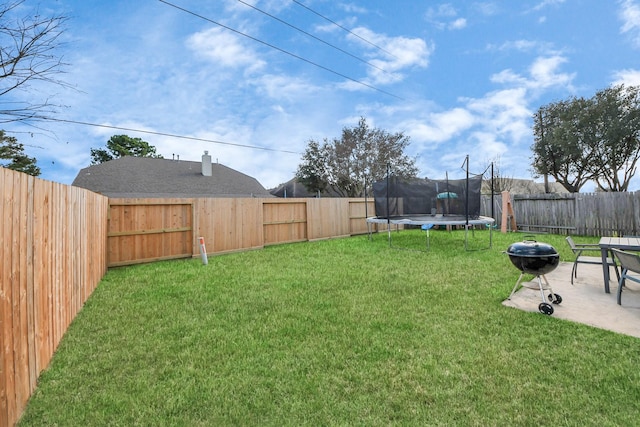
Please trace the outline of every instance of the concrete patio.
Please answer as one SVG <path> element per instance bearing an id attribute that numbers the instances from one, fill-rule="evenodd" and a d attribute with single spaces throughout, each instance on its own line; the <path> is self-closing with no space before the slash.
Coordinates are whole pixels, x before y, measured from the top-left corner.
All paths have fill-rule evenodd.
<path id="1" fill-rule="evenodd" d="M 555 293 L 559 294 L 562 298 L 562 304 L 553 304 L 554 312 L 552 316 L 560 319 L 564 319 L 640 338 L 640 284 L 628 280 L 622 294 L 622 305 L 617 305 L 616 298 L 618 286 L 613 268 L 611 271 L 610 294 L 604 293 L 603 272 L 601 266 L 580 264 L 578 268 L 578 277 L 574 281 L 574 286 L 570 284 L 572 263 L 562 262 L 557 268 L 546 276 L 547 280 Z M 537 280 L 523 283 L 523 287 L 514 294 L 511 300 L 504 300 L 503 305 L 531 312 L 538 312 L 538 306 L 542 301 Z"/>

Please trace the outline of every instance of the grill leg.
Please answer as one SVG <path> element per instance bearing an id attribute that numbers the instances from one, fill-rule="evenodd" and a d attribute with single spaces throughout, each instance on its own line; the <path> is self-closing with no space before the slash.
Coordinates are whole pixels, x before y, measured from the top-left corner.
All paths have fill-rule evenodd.
<path id="1" fill-rule="evenodd" d="M 539 289 L 541 294 L 542 302 L 548 303 L 545 293 L 545 287 L 543 286 L 541 276 L 537 276 L 537 280 L 539 285 Z M 549 285 L 546 279 L 543 274 L 542 278 L 544 278 L 544 280 L 547 286 L 548 289 Z"/>
<path id="2" fill-rule="evenodd" d="M 562 297 L 554 292 L 547 279 L 546 280 L 546 276 L 542 275 L 542 279 L 543 279 L 545 283 L 544 290 L 548 290 L 549 302 L 555 304 L 560 304 L 562 301 Z"/>
<path id="3" fill-rule="evenodd" d="M 513 289 L 509 297 L 508 296 L 509 301 L 518 288 L 525 273 L 523 271 L 520 276 Z"/>
<path id="4" fill-rule="evenodd" d="M 542 279 L 544 280 L 545 284 L 545 285 L 544 289 L 548 290 L 553 294 L 554 294 L 553 290 L 550 285 L 545 275 L 542 275 Z"/>

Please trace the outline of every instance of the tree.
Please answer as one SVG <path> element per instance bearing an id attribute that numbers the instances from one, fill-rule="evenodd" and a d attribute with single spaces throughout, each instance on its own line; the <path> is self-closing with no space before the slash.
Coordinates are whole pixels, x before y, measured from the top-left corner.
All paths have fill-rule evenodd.
<path id="1" fill-rule="evenodd" d="M 156 148 L 140 138 L 133 138 L 126 135 L 113 135 L 108 141 L 106 145 L 106 149 L 91 149 L 92 165 L 98 164 L 118 158 L 127 156 L 161 158 L 164 156 L 156 154 Z"/>
<path id="2" fill-rule="evenodd" d="M 418 171 L 414 160 L 403 153 L 410 143 L 410 139 L 401 132 L 393 134 L 376 128 L 372 129 L 368 125 L 365 118 L 361 118 L 357 126 L 352 128 L 343 127 L 341 139 L 334 139 L 330 141 L 325 138 L 322 144 L 310 139 L 295 176 L 311 192 L 332 190 L 344 197 L 361 197 L 365 195 L 365 186 L 370 187 L 373 182 L 384 179 L 387 173 L 387 163 L 391 166 L 397 176 L 407 178 L 416 176 Z"/>
<path id="3" fill-rule="evenodd" d="M 0 130 L 0 159 L 5 160 L 10 160 L 10 162 L 5 164 L 0 164 L 0 166 L 13 170 L 25 173 L 34 176 L 38 176 L 42 173 L 40 169 L 36 164 L 36 159 L 27 156 L 24 152 L 24 145 L 17 142 L 16 138 L 11 136 L 7 136 L 3 130 Z"/>
<path id="4" fill-rule="evenodd" d="M 570 192 L 577 192 L 589 181 L 594 180 L 600 189 L 607 191 L 626 191 L 630 180 L 635 173 L 638 159 L 640 155 L 640 143 L 637 135 L 640 130 L 640 101 L 637 87 L 626 88 L 618 86 L 597 92 L 591 99 L 574 98 L 549 104 L 540 108 L 534 117 L 534 143 L 531 148 L 533 152 L 533 171 L 540 175 L 551 175 Z"/>
<path id="5" fill-rule="evenodd" d="M 627 87 L 622 85 L 606 89 L 597 93 L 594 98 L 597 110 L 597 114 L 594 122 L 596 135 L 600 143 L 597 148 L 597 154 L 593 159 L 593 170 L 597 171 L 596 182 L 598 188 L 604 191 L 627 191 L 631 179 L 637 171 L 637 164 L 640 157 L 640 87 Z"/>
<path id="6" fill-rule="evenodd" d="M 596 151 L 596 143 L 589 123 L 594 113 L 593 101 L 582 98 L 573 98 L 569 100 L 552 103 L 540 108 L 534 117 L 534 125 L 533 166 L 534 172 L 540 175 L 550 175 L 569 192 L 579 192 L 581 187 L 594 178 L 597 171 L 593 170 L 592 164 Z"/>
<path id="7" fill-rule="evenodd" d="M 19 16 L 23 11 L 22 5 L 26 0 L 15 0 L 0 4 L 0 100 L 0 122 L 26 121 L 45 117 L 49 113 L 55 112 L 57 105 L 52 104 L 49 95 L 39 101 L 26 101 L 15 98 L 7 99 L 8 93 L 20 91 L 30 94 L 39 93 L 31 85 L 35 83 L 51 83 L 61 86 L 69 86 L 57 78 L 66 65 L 61 58 L 56 56 L 55 51 L 63 44 L 60 40 L 67 18 L 61 14 L 48 17 L 40 15 L 38 10 Z"/>

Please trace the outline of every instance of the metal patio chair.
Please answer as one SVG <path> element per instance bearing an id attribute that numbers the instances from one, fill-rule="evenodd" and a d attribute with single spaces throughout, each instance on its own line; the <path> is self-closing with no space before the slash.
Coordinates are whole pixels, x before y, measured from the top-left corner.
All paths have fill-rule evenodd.
<path id="1" fill-rule="evenodd" d="M 566 239 L 571 249 L 576 257 L 573 266 L 571 276 L 571 284 L 574 285 L 574 278 L 577 278 L 577 270 L 578 264 L 592 264 L 602 265 L 601 250 L 598 244 L 578 244 L 573 240 L 571 236 L 567 236 Z M 613 266 L 618 280 L 620 279 L 620 274 L 616 263 L 613 257 L 607 257 L 606 261 L 609 267 Z M 584 253 L 597 253 L 597 256 L 582 255 Z"/>
<path id="2" fill-rule="evenodd" d="M 625 286 L 626 278 L 635 282 L 640 283 L 640 261 L 640 257 L 638 254 L 624 251 L 613 248 L 612 252 L 619 262 L 622 272 L 618 282 L 617 299 L 617 303 L 621 306 L 621 300 L 622 288 Z"/>

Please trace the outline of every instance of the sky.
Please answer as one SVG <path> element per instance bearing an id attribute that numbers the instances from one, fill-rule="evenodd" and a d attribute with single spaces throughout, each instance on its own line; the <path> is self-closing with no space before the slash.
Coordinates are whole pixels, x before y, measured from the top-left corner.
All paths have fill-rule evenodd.
<path id="1" fill-rule="evenodd" d="M 268 190 L 293 178 L 309 141 L 339 138 L 344 127 L 355 127 L 362 116 L 373 127 L 392 133 L 401 132 L 411 139 L 405 154 L 416 157 L 420 178 L 463 178 L 466 155 L 471 173 L 483 173 L 493 160 L 503 177 L 535 179 L 531 168 L 532 116 L 542 105 L 576 96 L 591 97 L 598 91 L 617 84 L 640 85 L 640 0 L 452 0 L 448 1 L 390 0 L 26 0 L 22 9 L 68 16 L 58 53 L 66 64 L 60 77 L 69 87 L 50 85 L 10 94 L 15 99 L 49 97 L 60 106 L 53 120 L 31 124 L 5 123 L 3 128 L 25 146 L 26 154 L 36 158 L 44 179 L 70 184 L 81 169 L 90 165 L 92 148 L 104 148 L 110 136 L 124 134 L 148 141 L 164 158 L 199 161 L 206 150 L 213 160 L 256 178 Z M 634 177 L 631 190 L 640 190 L 640 176 Z M 593 191 L 593 184 L 587 184 L 581 191 Z"/>

